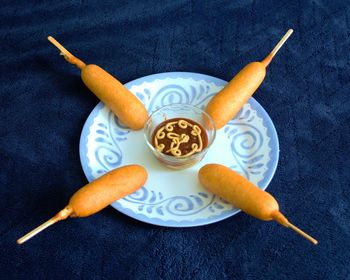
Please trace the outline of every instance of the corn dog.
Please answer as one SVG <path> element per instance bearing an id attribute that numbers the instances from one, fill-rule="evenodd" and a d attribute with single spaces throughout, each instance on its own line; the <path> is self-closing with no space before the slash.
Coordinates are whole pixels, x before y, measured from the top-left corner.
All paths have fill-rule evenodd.
<path id="1" fill-rule="evenodd" d="M 286 227 L 291 228 L 316 245 L 319 242 L 289 222 L 287 218 L 279 211 L 279 205 L 272 195 L 262 190 L 234 171 L 229 168 L 219 164 L 207 164 L 200 169 L 198 175 L 200 183 L 208 190 L 231 203 L 246 213 L 254 217 L 264 221 L 274 220 Z"/>
<path id="2" fill-rule="evenodd" d="M 272 60 L 276 53 L 292 33 L 294 31 L 290 29 L 284 36 L 269 55 L 261 62 L 253 62 L 248 64 L 220 91 L 210 100 L 205 109 L 205 110 L 213 119 L 217 129 L 221 128 L 235 116 L 258 88 L 265 78 L 266 72 L 266 68 Z"/>
<path id="3" fill-rule="evenodd" d="M 50 35 L 47 39 L 60 50 L 67 62 L 68 62 L 78 67 L 81 71 L 81 76 L 84 83 L 106 106 L 110 108 L 113 113 L 119 118 L 121 122 L 131 129 L 137 130 L 142 129 L 147 119 L 148 114 L 146 109 L 140 100 L 115 78 L 100 67 L 92 64 L 87 65 L 79 59 L 74 56 L 52 37 Z"/>
<path id="4" fill-rule="evenodd" d="M 27 234 L 21 238 L 17 240 L 17 244 L 22 244 L 29 239 L 49 226 L 61 220 L 63 220 L 69 217 L 86 217 L 95 213 L 101 210 L 115 201 L 125 196 L 134 192 L 142 186 L 143 186 L 147 178 L 147 172 L 141 165 L 129 165 L 115 169 L 107 173 L 90 183 L 86 185 L 73 194 L 67 206 L 52 218 Z"/>
<path id="5" fill-rule="evenodd" d="M 260 62 L 252 62 L 243 68 L 227 85 L 210 100 L 205 109 L 206 112 L 211 116 L 214 121 L 216 128 L 220 129 L 235 116 L 252 95 L 260 85 L 264 79 L 266 72 L 265 66 Z"/>

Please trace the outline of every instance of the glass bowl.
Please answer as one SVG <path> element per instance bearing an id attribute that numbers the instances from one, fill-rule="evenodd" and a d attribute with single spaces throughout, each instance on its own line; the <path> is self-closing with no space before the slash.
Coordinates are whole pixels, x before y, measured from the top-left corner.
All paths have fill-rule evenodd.
<path id="1" fill-rule="evenodd" d="M 166 167 L 174 169 L 183 169 L 191 166 L 202 160 L 215 139 L 216 134 L 216 130 L 214 122 L 208 114 L 199 108 L 188 104 L 170 104 L 162 107 L 153 112 L 148 118 L 144 127 L 144 136 L 147 144 L 157 159 Z M 204 129 L 208 138 L 207 146 L 200 151 L 186 157 L 177 157 L 165 154 L 157 150 L 153 145 L 153 141 L 152 137 L 154 134 L 156 128 L 163 122 L 169 119 L 173 119 L 174 118 L 180 118 L 189 119 L 201 125 Z"/>

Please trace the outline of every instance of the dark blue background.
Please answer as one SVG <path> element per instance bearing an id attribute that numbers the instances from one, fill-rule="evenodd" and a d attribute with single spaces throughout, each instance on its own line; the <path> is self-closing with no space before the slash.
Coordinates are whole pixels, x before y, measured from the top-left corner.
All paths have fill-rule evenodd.
<path id="1" fill-rule="evenodd" d="M 350 100 L 349 34 L 350 10 L 348 1 L 166 1 L 157 4 L 153 1 L 62 1 L 22 3 L 2 2 L 0 10 L 0 100 L 0 278 L 7 279 L 349 279 L 350 272 L 349 119 Z M 79 159 L 79 137 L 85 120 L 99 100 L 83 86 L 78 70 L 66 63 L 46 38 L 52 35 L 85 62 L 98 64 L 124 82 L 150 74 L 169 71 L 188 71 L 202 73 L 228 80 L 247 63 L 264 58 L 288 28 L 294 28 L 295 32 L 269 67 L 266 79 L 254 97 L 268 112 L 276 126 L 280 143 L 280 160 L 275 176 L 268 189 L 279 201 L 282 211 L 297 225 L 317 238 L 320 245 L 313 246 L 293 232 L 276 224 L 259 221 L 242 213 L 219 223 L 195 228 L 162 228 L 133 220 L 109 207 L 96 215 L 83 219 L 71 219 L 57 224 L 21 246 L 16 244 L 16 239 L 54 214 L 64 206 L 73 192 L 86 183 Z"/>

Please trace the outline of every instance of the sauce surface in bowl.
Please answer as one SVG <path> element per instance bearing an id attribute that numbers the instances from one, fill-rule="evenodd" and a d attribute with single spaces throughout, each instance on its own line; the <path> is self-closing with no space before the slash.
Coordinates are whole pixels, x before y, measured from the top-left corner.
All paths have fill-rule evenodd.
<path id="1" fill-rule="evenodd" d="M 208 143 L 208 136 L 205 130 L 201 125 L 194 121 L 190 119 L 184 118 L 173 118 L 164 121 L 157 126 L 154 131 L 152 137 L 152 144 L 156 150 L 162 153 L 167 155 L 172 156 L 179 158 L 184 158 L 192 155 L 196 153 L 200 152 L 207 147 Z"/>

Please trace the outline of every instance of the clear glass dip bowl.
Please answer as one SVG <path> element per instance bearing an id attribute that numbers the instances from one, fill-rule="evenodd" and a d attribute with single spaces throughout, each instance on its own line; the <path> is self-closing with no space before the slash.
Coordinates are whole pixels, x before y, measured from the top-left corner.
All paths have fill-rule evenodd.
<path id="1" fill-rule="evenodd" d="M 153 112 L 149 117 L 144 127 L 144 137 L 149 147 L 157 159 L 166 167 L 174 169 L 183 169 L 191 166 L 202 160 L 215 139 L 216 134 L 216 130 L 214 122 L 208 114 L 199 108 L 188 104 L 170 104 L 162 107 Z M 189 119 L 194 121 L 202 126 L 207 134 L 208 140 L 207 146 L 201 151 L 187 157 L 177 157 L 165 154 L 157 150 L 153 145 L 153 141 L 152 137 L 154 134 L 156 128 L 163 122 L 175 118 L 180 118 Z"/>

